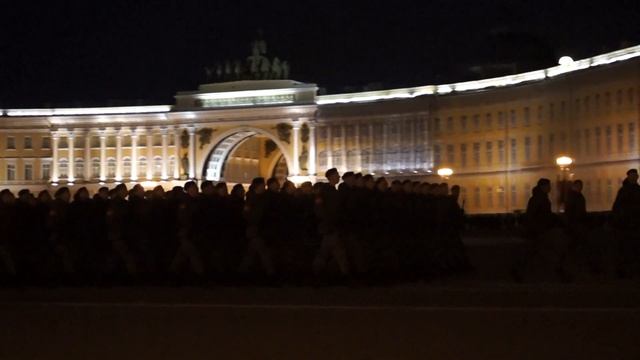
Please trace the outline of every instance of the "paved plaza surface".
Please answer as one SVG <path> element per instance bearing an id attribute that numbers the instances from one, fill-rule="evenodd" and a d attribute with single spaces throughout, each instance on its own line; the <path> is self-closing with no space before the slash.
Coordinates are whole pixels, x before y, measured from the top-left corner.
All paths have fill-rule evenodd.
<path id="1" fill-rule="evenodd" d="M 240 287 L 170 288 L 166 287 L 18 289 L 0 289 L 0 359 L 396 359 L 640 359 L 640 280 L 617 280 L 608 276 L 577 276 L 572 283 L 563 283 L 543 274 L 534 274 L 525 284 L 517 284 L 509 279 L 508 266 L 521 247 L 518 239 L 505 239 L 498 242 L 468 241 L 470 257 L 478 270 L 474 274 L 438 280 L 383 287 L 317 287 Z"/>

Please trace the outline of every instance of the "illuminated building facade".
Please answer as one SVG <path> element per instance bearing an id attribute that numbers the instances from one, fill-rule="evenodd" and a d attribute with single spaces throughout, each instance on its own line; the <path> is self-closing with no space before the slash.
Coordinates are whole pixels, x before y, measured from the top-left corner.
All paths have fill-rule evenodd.
<path id="1" fill-rule="evenodd" d="M 35 190 L 63 185 L 95 187 L 116 182 L 171 185 L 189 179 L 247 183 L 254 176 L 287 176 L 297 182 L 312 179 L 332 167 L 394 178 L 408 178 L 426 181 L 442 181 L 436 174 L 438 168 L 453 168 L 449 182 L 461 185 L 466 211 L 473 213 L 509 212 L 524 209 L 532 188 L 541 176 L 557 181 L 562 174 L 554 159 L 562 155 L 571 157 L 570 177 L 584 180 L 584 191 L 590 211 L 609 209 L 627 169 L 638 166 L 638 147 L 640 63 L 640 45 L 578 61 L 564 58 L 560 65 L 539 71 L 477 81 L 390 90 L 319 96 L 315 85 L 286 80 L 246 80 L 202 85 L 197 91 L 177 93 L 175 105 L 97 108 L 37 109 L 4 109 L 0 121 L 0 180 L 2 187 L 14 190 L 27 187 Z"/>

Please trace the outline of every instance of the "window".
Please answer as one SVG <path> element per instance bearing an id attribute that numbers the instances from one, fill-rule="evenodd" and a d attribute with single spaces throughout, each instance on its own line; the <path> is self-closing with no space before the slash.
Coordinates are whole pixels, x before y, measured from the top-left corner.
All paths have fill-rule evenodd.
<path id="1" fill-rule="evenodd" d="M 549 120 L 552 121 L 555 119 L 554 103 L 550 103 L 549 106 Z"/>
<path id="2" fill-rule="evenodd" d="M 500 129 L 504 128 L 505 124 L 505 121 L 503 112 L 498 112 L 498 128 Z"/>
<path id="3" fill-rule="evenodd" d="M 594 98 L 595 106 L 595 113 L 598 114 L 600 113 L 600 93 L 596 94 Z"/>
<path id="4" fill-rule="evenodd" d="M 486 158 L 487 166 L 491 166 L 492 164 L 492 142 L 488 141 L 485 145 L 486 145 Z"/>
<path id="5" fill-rule="evenodd" d="M 595 138 L 596 146 L 596 154 L 599 155 L 601 154 L 601 131 L 600 127 L 596 127 L 595 130 L 595 134 L 596 140 Z"/>
<path id="6" fill-rule="evenodd" d="M 478 131 L 480 130 L 480 115 L 476 114 L 473 117 L 473 130 L 477 132 Z"/>
<path id="7" fill-rule="evenodd" d="M 627 92 L 628 102 L 630 105 L 634 103 L 634 90 L 633 88 L 629 88 Z"/>
<path id="8" fill-rule="evenodd" d="M 493 208 L 493 190 L 490 186 L 489 188 L 488 186 L 486 196 L 487 194 L 487 208 Z"/>
<path id="9" fill-rule="evenodd" d="M 474 192 L 474 204 L 475 208 L 480 208 L 481 206 L 481 198 L 480 189 L 479 187 L 475 187 Z"/>
<path id="10" fill-rule="evenodd" d="M 91 148 L 99 148 L 100 146 L 100 138 L 97 136 L 92 136 L 90 140 L 90 144 Z M 128 137 L 129 139 L 131 138 L 129 137 Z"/>
<path id="11" fill-rule="evenodd" d="M 517 121 L 516 114 L 515 110 L 511 110 L 510 113 L 510 125 L 513 129 L 514 128 L 517 126 Z"/>
<path id="12" fill-rule="evenodd" d="M 527 136 L 524 140 L 524 147 L 525 157 L 525 161 L 530 161 L 531 149 L 531 138 Z"/>
<path id="13" fill-rule="evenodd" d="M 489 113 L 487 113 L 485 117 L 485 124 L 486 130 L 491 130 L 492 128 L 492 115 Z"/>
<path id="14" fill-rule="evenodd" d="M 434 145 L 434 165 L 436 166 L 440 165 L 441 161 L 441 149 L 440 145 Z"/>
<path id="15" fill-rule="evenodd" d="M 116 174 L 116 161 L 114 158 L 111 158 L 107 159 L 107 176 L 110 178 L 114 178 Z"/>
<path id="16" fill-rule="evenodd" d="M 517 152 L 517 144 L 516 139 L 511 139 L 511 143 L 510 162 L 513 164 L 517 162 L 517 156 L 516 158 Z"/>
<path id="17" fill-rule="evenodd" d="M 622 94 L 622 90 L 617 90 L 616 95 L 616 104 L 618 108 L 621 107 L 623 99 Z"/>
<path id="18" fill-rule="evenodd" d="M 76 158 L 74 165 L 74 174 L 76 178 L 84 178 L 84 159 L 80 158 Z"/>
<path id="19" fill-rule="evenodd" d="M 123 160 L 123 177 L 128 178 L 132 177 L 131 176 L 131 158 L 129 157 L 124 157 Z"/>
<path id="20" fill-rule="evenodd" d="M 575 106 L 574 104 L 575 111 L 575 115 L 578 116 L 579 116 L 580 112 L 580 100 L 581 99 L 577 98 L 575 100 Z"/>
<path id="21" fill-rule="evenodd" d="M 462 133 L 467 131 L 467 118 L 466 116 L 462 116 L 460 119 L 460 125 Z"/>
<path id="22" fill-rule="evenodd" d="M 587 95 L 584 99 L 584 111 L 586 116 L 589 116 L 590 114 L 590 97 L 588 96 Z"/>
<path id="23" fill-rule="evenodd" d="M 498 159 L 499 163 L 504 163 L 505 159 L 505 152 L 504 145 L 504 141 L 500 140 L 498 142 Z"/>
<path id="24" fill-rule="evenodd" d="M 174 173 L 174 171 L 176 164 L 176 160 L 175 156 L 170 156 L 169 158 L 168 165 L 169 171 L 170 173 Z M 326 152 L 325 154 L 325 169 L 326 167 Z"/>
<path id="25" fill-rule="evenodd" d="M 565 118 L 566 112 L 566 105 L 565 101 L 561 101 L 560 117 L 563 118 Z"/>
<path id="26" fill-rule="evenodd" d="M 608 113 L 610 111 L 611 103 L 611 97 L 609 92 L 606 92 L 605 95 L 605 108 Z"/>
<path id="27" fill-rule="evenodd" d="M 32 149 L 32 138 L 30 136 L 26 136 L 24 139 L 24 149 Z"/>
<path id="28" fill-rule="evenodd" d="M 143 147 L 147 145 L 147 137 L 145 136 L 139 136 L 137 137 L 138 139 L 137 146 Z M 114 145 L 108 145 L 111 147 Z M 108 138 L 111 140 L 112 137 Z"/>
<path id="29" fill-rule="evenodd" d="M 16 176 L 15 171 L 16 173 L 16 165 L 14 164 L 7 164 L 6 169 L 6 177 L 8 181 L 14 181 Z"/>
<path id="30" fill-rule="evenodd" d="M 505 207 L 505 192 L 503 187 L 498 187 L 496 190 L 498 197 L 498 206 L 500 209 L 504 209 Z"/>
<path id="31" fill-rule="evenodd" d="M 461 166 L 462 168 L 466 168 L 467 162 L 467 146 L 466 144 L 462 144 L 460 145 L 461 153 Z"/>
<path id="32" fill-rule="evenodd" d="M 11 136 L 8 136 L 7 139 L 7 146 L 6 148 L 10 150 L 15 150 L 16 148 L 15 141 L 15 137 Z"/>
<path id="33" fill-rule="evenodd" d="M 555 136 L 552 132 L 549 136 L 548 148 L 549 156 L 554 157 L 555 155 Z"/>
<path id="34" fill-rule="evenodd" d="M 590 155 L 591 151 L 590 142 L 590 129 L 585 129 L 584 132 L 584 145 L 586 155 Z"/>
<path id="35" fill-rule="evenodd" d="M 544 109 L 542 105 L 540 105 L 538 106 L 537 115 L 537 121 L 539 125 L 543 123 L 544 117 Z"/>
<path id="36" fill-rule="evenodd" d="M 147 158 L 145 157 L 139 157 L 137 164 L 138 170 L 137 168 L 138 172 L 137 176 L 140 178 L 144 178 L 146 177 L 147 169 Z"/>
<path id="37" fill-rule="evenodd" d="M 524 125 L 525 127 L 529 127 L 530 125 L 530 111 L 529 107 L 525 107 L 524 110 Z"/>
<path id="38" fill-rule="evenodd" d="M 340 126 L 335 126 L 331 128 L 331 133 L 334 138 L 341 138 L 342 136 L 342 127 Z"/>
<path id="39" fill-rule="evenodd" d="M 347 152 L 347 169 L 356 171 L 357 164 L 358 150 L 354 149 L 353 149 Z M 407 159 L 406 163 L 408 164 L 409 162 Z"/>
<path id="40" fill-rule="evenodd" d="M 42 181 L 43 180 L 49 180 L 50 178 L 50 174 L 51 164 L 49 163 L 42 163 L 41 168 Z"/>
<path id="41" fill-rule="evenodd" d="M 563 130 L 560 134 L 560 148 L 562 152 L 566 152 L 567 150 L 567 137 L 565 132 Z"/>
<path id="42" fill-rule="evenodd" d="M 616 140 L 617 146 L 617 152 L 621 154 L 622 153 L 624 152 L 624 128 L 623 124 L 617 124 L 617 142 Z"/>
<path id="43" fill-rule="evenodd" d="M 338 151 L 333 151 L 332 156 L 332 163 L 333 167 L 342 167 L 342 162 L 343 154 L 341 150 L 336 150 Z M 384 162 L 381 162 L 382 167 L 383 166 L 385 165 Z"/>
<path id="44" fill-rule="evenodd" d="M 480 143 L 476 142 L 477 143 L 473 143 L 473 161 L 475 166 L 479 166 L 480 164 Z"/>
<path id="45" fill-rule="evenodd" d="M 529 199 L 531 195 L 531 185 L 527 183 L 526 183 L 524 187 L 523 196 L 523 203 L 525 207 L 528 203 Z"/>
<path id="46" fill-rule="evenodd" d="M 321 127 L 319 127 L 319 138 L 322 139 L 326 139 L 327 137 L 327 127 L 323 126 Z"/>
<path id="47" fill-rule="evenodd" d="M 51 147 L 51 139 L 52 138 L 44 136 L 46 137 L 42 137 L 41 148 L 44 149 L 50 149 Z"/>
<path id="48" fill-rule="evenodd" d="M 439 118 L 435 118 L 434 121 L 434 131 L 436 132 L 440 132 L 441 130 L 441 122 Z"/>
<path id="49" fill-rule="evenodd" d="M 162 158 L 158 156 L 155 156 L 153 160 L 153 176 L 156 177 L 160 177 L 162 174 Z"/>
<path id="50" fill-rule="evenodd" d="M 636 138 L 635 123 L 629 123 L 628 126 L 628 142 L 629 152 L 633 152 L 635 151 L 636 143 Z"/>
<path id="51" fill-rule="evenodd" d="M 453 164 L 455 160 L 454 151 L 454 146 L 450 144 L 448 145 L 447 146 L 447 160 L 448 164 Z"/>
<path id="52" fill-rule="evenodd" d="M 607 154 L 611 154 L 612 152 L 612 130 L 611 126 L 606 126 L 605 130 L 606 144 L 606 148 Z"/>
<path id="53" fill-rule="evenodd" d="M 574 150 L 577 155 L 581 155 L 582 154 L 581 141 L 581 132 L 578 130 L 577 129 L 574 133 L 574 140 L 573 142 L 574 146 Z"/>
<path id="54" fill-rule="evenodd" d="M 538 135 L 537 144 L 537 157 L 539 161 L 541 161 L 543 157 L 543 137 L 542 135 Z"/>
<path id="55" fill-rule="evenodd" d="M 99 178 L 100 176 L 100 160 L 97 158 L 92 158 L 91 163 L 91 173 L 93 178 Z"/>
<path id="56" fill-rule="evenodd" d="M 154 134 L 153 137 L 153 146 L 161 146 L 162 144 L 162 136 L 159 134 Z"/>
<path id="57" fill-rule="evenodd" d="M 451 133 L 452 132 L 454 131 L 454 124 L 452 116 L 447 118 L 446 128 L 447 132 Z"/>
<path id="58" fill-rule="evenodd" d="M 68 174 L 68 160 L 65 158 L 63 158 L 59 160 L 59 168 L 58 166 L 59 176 L 61 178 L 67 178 Z"/>

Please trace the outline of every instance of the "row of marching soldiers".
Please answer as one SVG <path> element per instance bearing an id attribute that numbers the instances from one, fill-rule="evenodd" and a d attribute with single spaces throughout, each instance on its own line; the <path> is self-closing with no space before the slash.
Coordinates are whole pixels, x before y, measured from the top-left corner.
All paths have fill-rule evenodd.
<path id="1" fill-rule="evenodd" d="M 130 189 L 121 183 L 111 190 L 103 186 L 92 198 L 86 188 L 79 188 L 72 198 L 68 188 L 58 188 L 53 198 L 45 190 L 35 196 L 27 190 L 20 191 L 17 198 L 7 190 L 0 192 L 0 219 L 3 232 L 0 239 L 0 271 L 5 279 L 21 283 L 42 285 L 64 283 L 95 285 L 117 283 L 232 282 L 259 281 L 293 284 L 302 284 L 329 281 L 364 281 L 373 283 L 415 280 L 442 276 L 469 270 L 470 266 L 459 233 L 463 219 L 463 211 L 458 204 L 458 187 L 409 181 L 388 183 L 386 179 L 347 172 L 341 177 L 335 168 L 326 172 L 327 182 L 304 183 L 297 187 L 288 180 L 281 186 L 277 179 L 255 178 L 247 192 L 239 183 L 228 192 L 226 183 L 201 182 L 200 189 L 194 181 L 166 192 L 159 186 L 147 192 L 139 184 Z"/>

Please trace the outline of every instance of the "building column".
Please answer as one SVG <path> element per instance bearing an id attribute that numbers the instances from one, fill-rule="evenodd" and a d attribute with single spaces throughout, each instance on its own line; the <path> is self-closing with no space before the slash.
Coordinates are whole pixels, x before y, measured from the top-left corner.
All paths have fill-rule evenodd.
<path id="1" fill-rule="evenodd" d="M 180 152 L 181 145 L 180 134 L 180 129 L 176 128 L 174 132 L 174 145 L 175 159 L 174 163 L 173 176 L 174 180 L 179 180 L 181 175 L 180 172 L 180 165 L 181 161 Z"/>
<path id="2" fill-rule="evenodd" d="M 415 151 L 417 143 L 416 138 L 416 133 L 415 128 L 417 124 L 415 120 L 409 120 L 409 128 L 410 150 L 410 156 L 409 160 L 410 164 L 410 168 L 413 170 L 417 169 L 418 167 L 416 163 L 416 153 Z"/>
<path id="3" fill-rule="evenodd" d="M 195 127 L 192 126 L 188 128 L 189 140 L 189 149 L 188 153 L 189 167 L 188 171 L 189 179 L 196 179 L 195 162 Z"/>
<path id="4" fill-rule="evenodd" d="M 356 150 L 357 153 L 356 158 L 356 169 L 351 169 L 358 172 L 362 171 L 362 161 L 360 141 L 360 128 L 359 123 L 356 122 L 354 126 L 355 126 L 354 133 L 354 146 Z"/>
<path id="5" fill-rule="evenodd" d="M 162 162 L 161 179 L 166 181 L 168 178 L 168 135 L 166 127 L 161 129 L 162 143 Z"/>
<path id="6" fill-rule="evenodd" d="M 152 129 L 148 129 L 146 134 L 147 158 L 147 164 L 146 179 L 148 180 L 152 180 L 153 178 L 154 167 L 153 156 L 153 131 Z"/>
<path id="7" fill-rule="evenodd" d="M 137 160 L 138 162 L 137 153 L 137 145 L 138 135 L 135 128 L 134 130 L 133 128 L 131 135 L 131 175 L 130 180 L 134 181 L 138 179 L 138 167 Z"/>
<path id="8" fill-rule="evenodd" d="M 103 131 L 100 134 L 100 181 L 105 181 L 106 179 L 106 135 Z"/>
<path id="9" fill-rule="evenodd" d="M 84 178 L 85 182 L 89 182 L 91 178 L 91 170 L 92 166 L 91 161 L 91 131 L 87 130 L 85 134 L 84 160 L 85 164 L 84 171 Z"/>
<path id="10" fill-rule="evenodd" d="M 333 168 L 333 162 L 332 147 L 333 141 L 331 131 L 331 127 L 330 125 L 326 125 L 326 135 L 327 135 L 325 147 L 326 148 L 327 164 L 327 169 L 329 169 Z"/>
<path id="11" fill-rule="evenodd" d="M 72 130 L 68 134 L 68 172 L 67 181 L 71 183 L 75 181 L 75 176 L 74 174 L 75 168 L 74 143 L 75 135 Z"/>
<path id="12" fill-rule="evenodd" d="M 53 132 L 52 135 L 52 172 L 51 181 L 56 184 L 59 180 L 59 156 L 58 152 L 59 140 L 59 135 L 57 132 Z"/>
<path id="13" fill-rule="evenodd" d="M 293 123 L 293 141 L 292 148 L 293 146 L 292 157 L 293 155 L 292 164 L 293 167 L 291 175 L 295 176 L 300 175 L 299 156 L 299 139 L 300 129 L 301 125 L 299 119 Z"/>
<path id="14" fill-rule="evenodd" d="M 389 168 L 388 169 L 387 158 L 388 137 L 388 126 L 386 122 L 383 122 L 383 135 L 382 156 L 382 171 L 387 172 Z"/>
<path id="15" fill-rule="evenodd" d="M 116 135 L 116 173 L 115 180 L 118 181 L 122 181 L 123 177 L 123 167 L 122 144 L 122 130 L 118 129 Z"/>
<path id="16" fill-rule="evenodd" d="M 311 176 L 316 176 L 316 147 L 315 128 L 315 124 L 308 122 L 309 132 L 309 147 L 308 168 L 307 173 Z"/>
<path id="17" fill-rule="evenodd" d="M 341 147 L 343 155 L 341 159 L 343 164 L 339 165 L 342 167 L 342 172 L 345 172 L 352 169 L 347 169 L 347 159 L 348 153 L 346 143 L 346 126 L 342 124 L 341 129 Z"/>
<path id="18" fill-rule="evenodd" d="M 373 123 L 369 123 L 368 127 L 369 135 L 369 162 L 368 167 L 370 172 L 373 172 L 374 150 L 374 142 L 375 144 L 374 135 L 374 127 Z"/>

